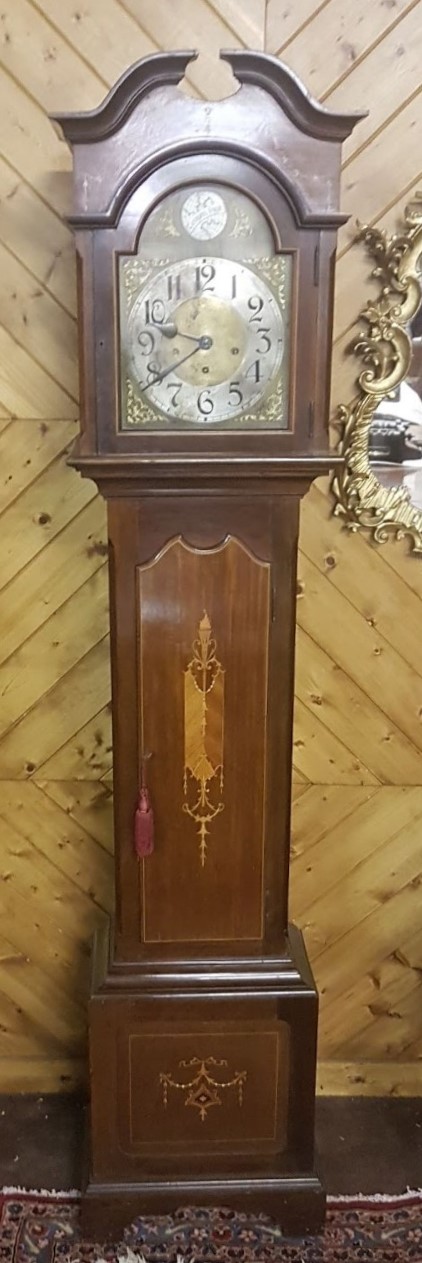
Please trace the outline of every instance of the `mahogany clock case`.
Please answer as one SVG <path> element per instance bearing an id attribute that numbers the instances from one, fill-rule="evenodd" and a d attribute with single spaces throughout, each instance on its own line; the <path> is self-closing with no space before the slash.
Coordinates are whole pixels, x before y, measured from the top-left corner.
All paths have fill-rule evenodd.
<path id="1" fill-rule="evenodd" d="M 167 1209 L 183 1201 L 216 1202 L 271 1211 L 287 1225 L 312 1227 L 321 1222 L 325 1199 L 313 1166 L 313 1142 L 317 995 L 299 934 L 287 928 L 295 578 L 299 494 L 270 494 L 265 487 L 258 493 L 131 495 L 108 500 L 111 563 L 114 736 L 115 836 L 119 841 L 116 874 L 116 922 L 113 942 L 97 940 L 90 1008 L 92 1168 L 83 1211 L 86 1230 L 95 1233 L 106 1212 L 110 1233 L 123 1226 L 126 1214 Z M 140 750 L 151 749 L 148 782 L 155 818 L 155 852 L 139 865 L 133 850 L 133 817 L 139 783 Z M 203 719 L 195 658 L 212 633 L 215 683 L 207 698 L 207 733 L 201 737 Z M 207 759 L 205 810 L 198 809 L 198 752 Z M 204 608 L 211 626 L 198 635 Z"/>
<path id="2" fill-rule="evenodd" d="M 333 275 L 337 228 L 346 218 L 337 211 L 341 145 L 362 115 L 331 114 L 311 99 L 294 75 L 276 59 L 258 53 L 223 52 L 241 86 L 233 96 L 217 102 L 196 101 L 176 88 L 194 52 L 161 54 L 136 64 L 121 78 L 99 109 L 78 115 L 56 115 L 54 120 L 73 149 L 75 213 L 69 218 L 75 229 L 78 261 L 81 380 L 81 433 L 78 456 L 84 459 L 86 473 L 97 470 L 93 455 L 120 457 L 119 468 L 122 473 L 126 458 L 143 457 L 143 478 L 177 470 L 178 479 L 195 464 L 195 477 L 236 472 L 244 474 L 294 455 L 327 455 L 327 427 L 333 300 Z M 213 431 L 211 426 L 186 433 L 172 430 L 138 433 L 119 429 L 119 351 L 117 257 L 136 251 L 145 223 L 156 205 L 174 189 L 199 183 L 231 188 L 255 201 L 270 225 L 276 256 L 281 250 L 293 254 L 295 275 L 295 308 L 290 342 L 291 398 L 287 429 L 265 434 L 265 444 L 261 432 Z"/>
<path id="3" fill-rule="evenodd" d="M 341 143 L 361 116 L 331 115 L 311 100 L 296 78 L 273 57 L 239 52 L 224 54 L 241 85 L 234 96 L 219 102 L 193 101 L 176 88 L 193 53 L 172 53 L 146 59 L 128 70 L 97 111 L 55 117 L 73 150 L 82 404 L 81 434 L 73 464 L 94 479 L 108 501 L 116 875 L 116 926 L 96 939 L 89 1011 L 91 1094 L 89 1168 L 83 1204 L 84 1230 L 95 1235 L 119 1232 L 133 1215 L 195 1201 L 266 1210 L 291 1230 L 310 1230 L 322 1222 L 325 1196 L 313 1165 L 317 995 L 299 931 L 287 927 L 296 571 L 300 499 L 314 478 L 336 464 L 328 450 L 327 430 L 334 261 Z M 122 380 L 126 362 L 119 279 L 122 258 L 140 259 L 148 219 L 172 192 L 219 186 L 223 200 L 231 188 L 257 208 L 268 226 L 275 258 L 289 257 L 292 271 L 284 419 L 263 429 L 259 401 L 249 428 L 204 425 L 142 424 L 142 408 L 125 427 Z M 146 768 L 155 824 L 155 849 L 139 861 L 134 848 L 134 812 Z M 173 338 L 170 311 L 165 334 Z"/>

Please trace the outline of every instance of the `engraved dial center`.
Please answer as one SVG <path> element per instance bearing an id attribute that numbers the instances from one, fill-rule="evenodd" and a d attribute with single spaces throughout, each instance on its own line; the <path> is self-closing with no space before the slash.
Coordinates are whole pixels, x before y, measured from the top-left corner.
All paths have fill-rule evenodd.
<path id="1" fill-rule="evenodd" d="M 187 339 L 198 339 L 198 350 L 176 371 L 182 381 L 196 387 L 218 385 L 233 376 L 244 358 L 247 344 L 247 332 L 244 321 L 234 307 L 217 298 L 203 296 L 196 298 L 188 299 L 177 306 L 171 314 L 177 330 L 177 336 L 163 345 L 162 356 L 165 367 L 169 367 L 195 344 Z"/>

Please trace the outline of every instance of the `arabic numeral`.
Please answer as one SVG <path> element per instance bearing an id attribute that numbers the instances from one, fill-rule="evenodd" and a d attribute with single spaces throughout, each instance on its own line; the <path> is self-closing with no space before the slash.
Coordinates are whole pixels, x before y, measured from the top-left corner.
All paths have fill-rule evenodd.
<path id="1" fill-rule="evenodd" d="M 145 323 L 159 325 L 164 323 L 166 313 L 163 301 L 159 298 L 145 300 Z"/>
<path id="2" fill-rule="evenodd" d="M 230 383 L 229 392 L 229 405 L 233 407 L 237 407 L 241 405 L 243 401 L 243 396 L 241 391 L 240 386 L 238 381 L 234 381 Z"/>
<path id="3" fill-rule="evenodd" d="M 214 411 L 214 402 L 208 390 L 203 390 L 198 394 L 197 405 L 198 409 L 203 415 L 208 416 Z"/>
<path id="4" fill-rule="evenodd" d="M 257 332 L 260 340 L 260 344 L 257 348 L 257 354 L 266 354 L 270 350 L 272 345 L 270 337 L 268 336 L 270 332 L 269 328 L 260 327 Z"/>
<path id="5" fill-rule="evenodd" d="M 167 390 L 171 389 L 173 393 L 171 397 L 171 407 L 178 407 L 178 396 L 182 388 L 182 384 L 177 382 L 167 382 Z"/>
<path id="6" fill-rule="evenodd" d="M 150 384 L 157 378 L 160 377 L 162 371 L 160 365 L 156 362 L 152 360 L 148 362 L 147 367 L 147 383 Z"/>
<path id="7" fill-rule="evenodd" d="M 150 355 L 154 349 L 154 337 L 149 331 L 145 330 L 139 333 L 137 340 L 141 350 L 142 355 Z"/>
<path id="8" fill-rule="evenodd" d="M 245 374 L 245 378 L 251 378 L 255 383 L 259 383 L 261 379 L 261 370 L 260 361 L 257 359 L 250 365 Z"/>
<path id="9" fill-rule="evenodd" d="M 261 313 L 264 306 L 264 301 L 260 295 L 256 294 L 250 296 L 248 300 L 248 308 L 251 313 L 249 317 L 249 324 L 260 323 L 262 317 Z"/>
<path id="10" fill-rule="evenodd" d="M 207 291 L 214 291 L 214 286 L 212 283 L 215 277 L 215 267 L 210 263 L 205 263 L 195 268 L 195 293 L 203 293 Z"/>

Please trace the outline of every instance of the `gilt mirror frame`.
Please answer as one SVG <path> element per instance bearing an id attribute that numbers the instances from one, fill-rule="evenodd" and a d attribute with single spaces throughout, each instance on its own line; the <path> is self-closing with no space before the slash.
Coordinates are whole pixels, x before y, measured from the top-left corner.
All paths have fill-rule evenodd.
<path id="1" fill-rule="evenodd" d="M 376 407 L 401 385 L 407 375 L 412 360 L 412 344 L 409 327 L 420 307 L 422 296 L 422 190 L 405 209 L 403 229 L 390 236 L 385 231 L 365 225 L 358 227 L 357 240 L 362 240 L 375 264 L 372 274 L 380 283 L 380 295 L 373 301 L 368 301 L 357 319 L 366 324 L 350 347 L 363 366 L 358 377 L 358 393 L 349 405 L 340 405 L 338 415 L 341 434 L 339 449 L 344 458 L 344 464 L 333 476 L 331 487 L 335 500 L 334 515 L 342 517 L 346 527 L 351 531 L 364 530 L 371 532 L 373 541 L 381 545 L 392 536 L 399 539 L 409 536 L 411 551 L 422 556 L 422 511 L 412 505 L 409 489 L 402 486 L 383 487 L 368 459 L 370 430 Z"/>

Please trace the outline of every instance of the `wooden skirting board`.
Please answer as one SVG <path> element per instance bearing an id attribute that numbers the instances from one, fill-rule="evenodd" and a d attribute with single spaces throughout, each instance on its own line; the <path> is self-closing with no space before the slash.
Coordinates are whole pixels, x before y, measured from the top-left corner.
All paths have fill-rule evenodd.
<path id="1" fill-rule="evenodd" d="M 422 1073 L 419 1062 L 349 1062 L 332 1061 L 319 1063 L 317 1077 L 317 1094 L 321 1096 L 392 1097 L 420 1097 Z M 14 1060 L 5 1057 L 0 1059 L 0 1076 L 1 1092 L 5 1094 L 26 1093 L 82 1093 L 88 1088 L 88 1063 L 82 1058 L 76 1059 L 18 1058 Z"/>

